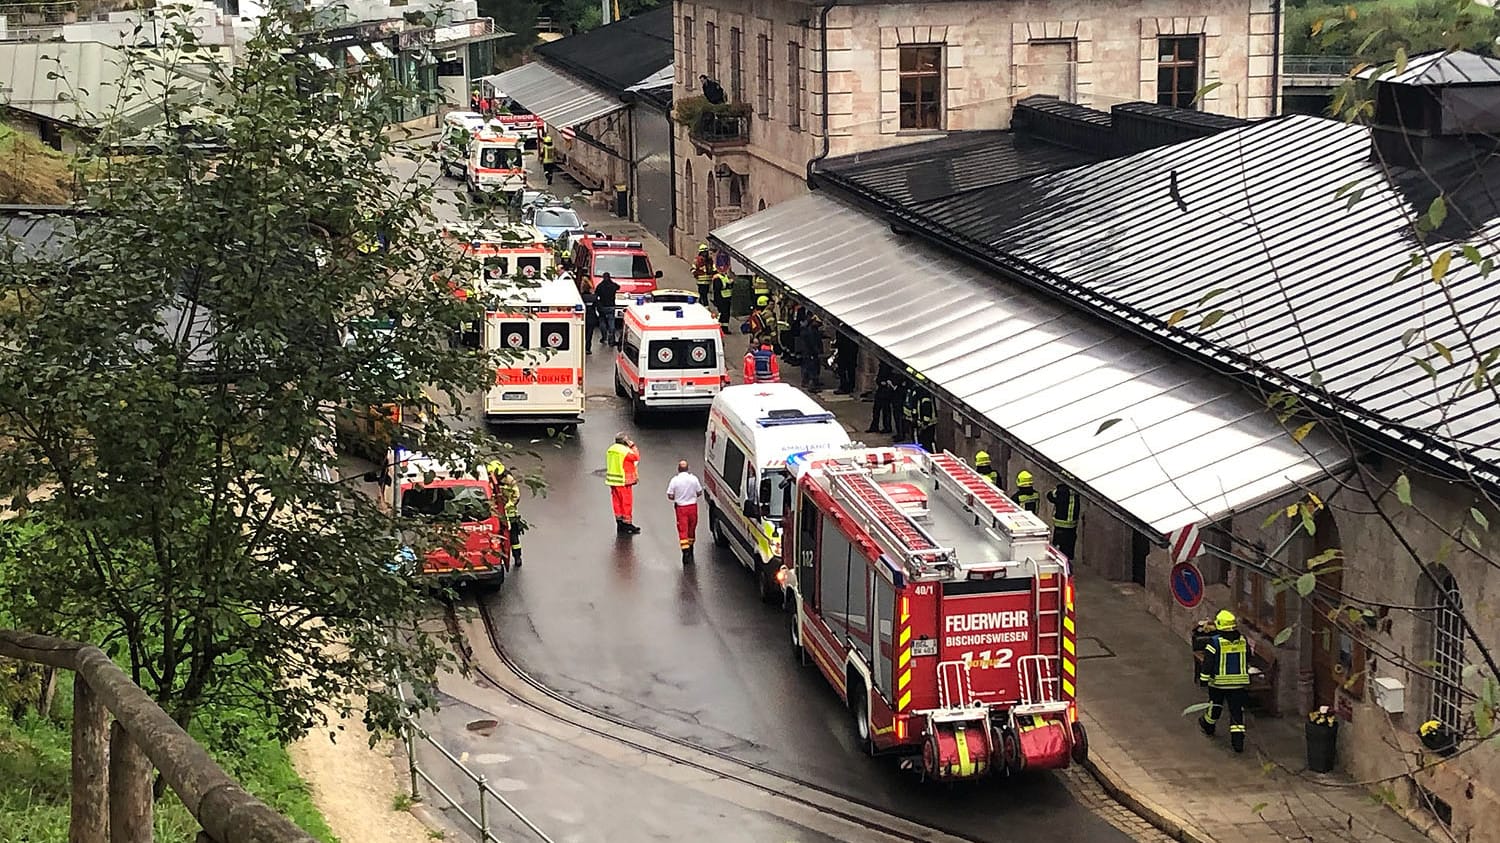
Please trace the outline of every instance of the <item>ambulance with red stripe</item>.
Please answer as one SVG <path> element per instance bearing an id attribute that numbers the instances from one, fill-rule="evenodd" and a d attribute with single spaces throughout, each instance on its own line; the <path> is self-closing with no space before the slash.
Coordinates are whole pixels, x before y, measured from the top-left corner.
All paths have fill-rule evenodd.
<path id="1" fill-rule="evenodd" d="M 584 387 L 585 306 L 571 278 L 554 276 L 531 283 L 514 283 L 507 289 L 491 289 L 487 298 L 483 348 L 499 354 L 494 385 L 487 391 L 484 408 L 486 420 L 493 424 L 549 424 L 571 429 L 583 421 Z"/>
<path id="2" fill-rule="evenodd" d="M 495 123 L 485 129 L 474 133 L 469 141 L 466 179 L 471 196 L 519 196 L 526 186 L 526 174 L 524 162 L 524 144 L 521 138 L 503 133 Z"/>
<path id="3" fill-rule="evenodd" d="M 799 453 L 787 461 L 797 484 L 790 525 L 781 539 L 786 558 L 794 560 L 792 650 L 804 662 L 810 658 L 847 703 L 854 741 L 867 753 L 896 755 L 928 779 L 951 781 L 1007 772 L 1064 768 L 1087 757 L 1087 737 L 1076 707 L 1076 635 L 1072 573 L 1068 559 L 1050 545 L 1048 528 L 952 453 L 931 454 L 914 445 Z"/>
<path id="4" fill-rule="evenodd" d="M 614 378 L 616 396 L 630 399 L 634 418 L 648 411 L 701 411 L 709 409 L 715 397 L 730 381 L 724 365 L 723 333 L 717 319 L 705 306 L 696 302 L 654 302 L 642 295 L 624 309 L 620 349 L 616 355 Z"/>

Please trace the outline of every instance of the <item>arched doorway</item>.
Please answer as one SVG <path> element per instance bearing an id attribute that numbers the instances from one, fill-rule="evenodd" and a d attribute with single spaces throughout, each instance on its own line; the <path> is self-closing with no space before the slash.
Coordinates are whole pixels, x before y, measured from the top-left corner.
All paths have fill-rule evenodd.
<path id="1" fill-rule="evenodd" d="M 1350 602 L 1343 592 L 1343 569 L 1349 561 L 1330 552 L 1341 549 L 1339 529 L 1330 511 L 1324 508 L 1314 519 L 1315 533 L 1311 541 L 1313 557 L 1326 560 L 1312 570 L 1317 573 L 1317 586 L 1307 598 L 1305 615 L 1310 638 L 1314 706 L 1335 706 L 1341 688 L 1357 699 L 1363 696 L 1365 661 L 1365 648 L 1358 640 L 1356 628 L 1348 616 Z"/>
<path id="2" fill-rule="evenodd" d="M 762 211 L 766 209 L 766 203 L 763 198 L 759 200 L 757 210 Z"/>

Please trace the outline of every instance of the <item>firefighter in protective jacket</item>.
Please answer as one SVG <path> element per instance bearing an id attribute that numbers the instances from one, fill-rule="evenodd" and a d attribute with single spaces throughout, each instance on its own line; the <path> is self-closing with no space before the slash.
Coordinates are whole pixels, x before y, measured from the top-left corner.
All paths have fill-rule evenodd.
<path id="1" fill-rule="evenodd" d="M 748 384 L 765 383 L 780 383 L 779 364 L 775 352 L 770 343 L 766 341 L 761 341 L 758 347 L 753 347 L 746 355 L 744 361 L 744 382 Z"/>
<path id="2" fill-rule="evenodd" d="M 1040 495 L 1034 487 L 1032 474 L 1026 470 L 1020 470 L 1017 475 L 1017 487 L 1011 496 L 1023 509 L 1034 514 L 1039 512 Z"/>
<path id="3" fill-rule="evenodd" d="M 486 465 L 493 497 L 503 505 L 503 515 L 507 522 L 511 547 L 512 562 L 517 567 L 523 566 L 521 536 L 526 527 L 519 514 L 519 504 L 521 493 L 518 478 L 501 462 L 497 460 Z"/>
<path id="4" fill-rule="evenodd" d="M 707 243 L 700 243 L 692 268 L 699 296 L 699 303 L 709 305 L 712 300 L 711 281 L 715 272 L 713 259 Z"/>
<path id="5" fill-rule="evenodd" d="M 1227 706 L 1229 712 L 1231 745 L 1235 752 L 1243 752 L 1245 737 L 1245 710 L 1250 682 L 1248 643 L 1238 629 L 1236 616 L 1228 610 L 1221 610 L 1215 617 L 1215 634 L 1206 645 L 1199 671 L 1199 681 L 1208 685 L 1209 707 L 1200 718 L 1199 727 L 1205 735 L 1214 736 L 1218 722 Z"/>
<path id="6" fill-rule="evenodd" d="M 981 450 L 975 453 L 974 464 L 975 469 L 979 473 L 994 486 L 999 487 L 999 475 L 992 465 L 991 458 L 987 451 Z"/>

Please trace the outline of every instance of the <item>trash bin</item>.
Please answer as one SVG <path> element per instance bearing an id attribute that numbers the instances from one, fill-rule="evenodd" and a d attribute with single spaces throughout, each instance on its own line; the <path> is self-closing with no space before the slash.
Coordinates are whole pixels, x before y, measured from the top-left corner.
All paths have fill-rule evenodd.
<path id="1" fill-rule="evenodd" d="M 1336 741 L 1339 723 L 1335 720 L 1331 723 L 1312 721 L 1305 724 L 1307 766 L 1310 772 L 1327 773 L 1334 769 L 1336 754 Z"/>
<path id="2" fill-rule="evenodd" d="M 615 187 L 615 202 L 614 211 L 615 215 L 622 219 L 629 219 L 629 196 L 628 185 L 624 184 L 617 184 Z"/>

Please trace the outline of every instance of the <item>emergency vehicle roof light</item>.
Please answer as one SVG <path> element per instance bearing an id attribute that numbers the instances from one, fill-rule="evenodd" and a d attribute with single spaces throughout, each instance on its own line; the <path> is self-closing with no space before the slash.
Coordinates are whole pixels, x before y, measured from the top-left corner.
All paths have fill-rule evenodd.
<path id="1" fill-rule="evenodd" d="M 762 427 L 768 427 L 790 425 L 822 423 L 836 421 L 836 416 L 830 412 L 806 414 L 799 410 L 793 409 L 786 410 L 771 410 L 768 415 L 757 420 L 757 424 Z"/>

